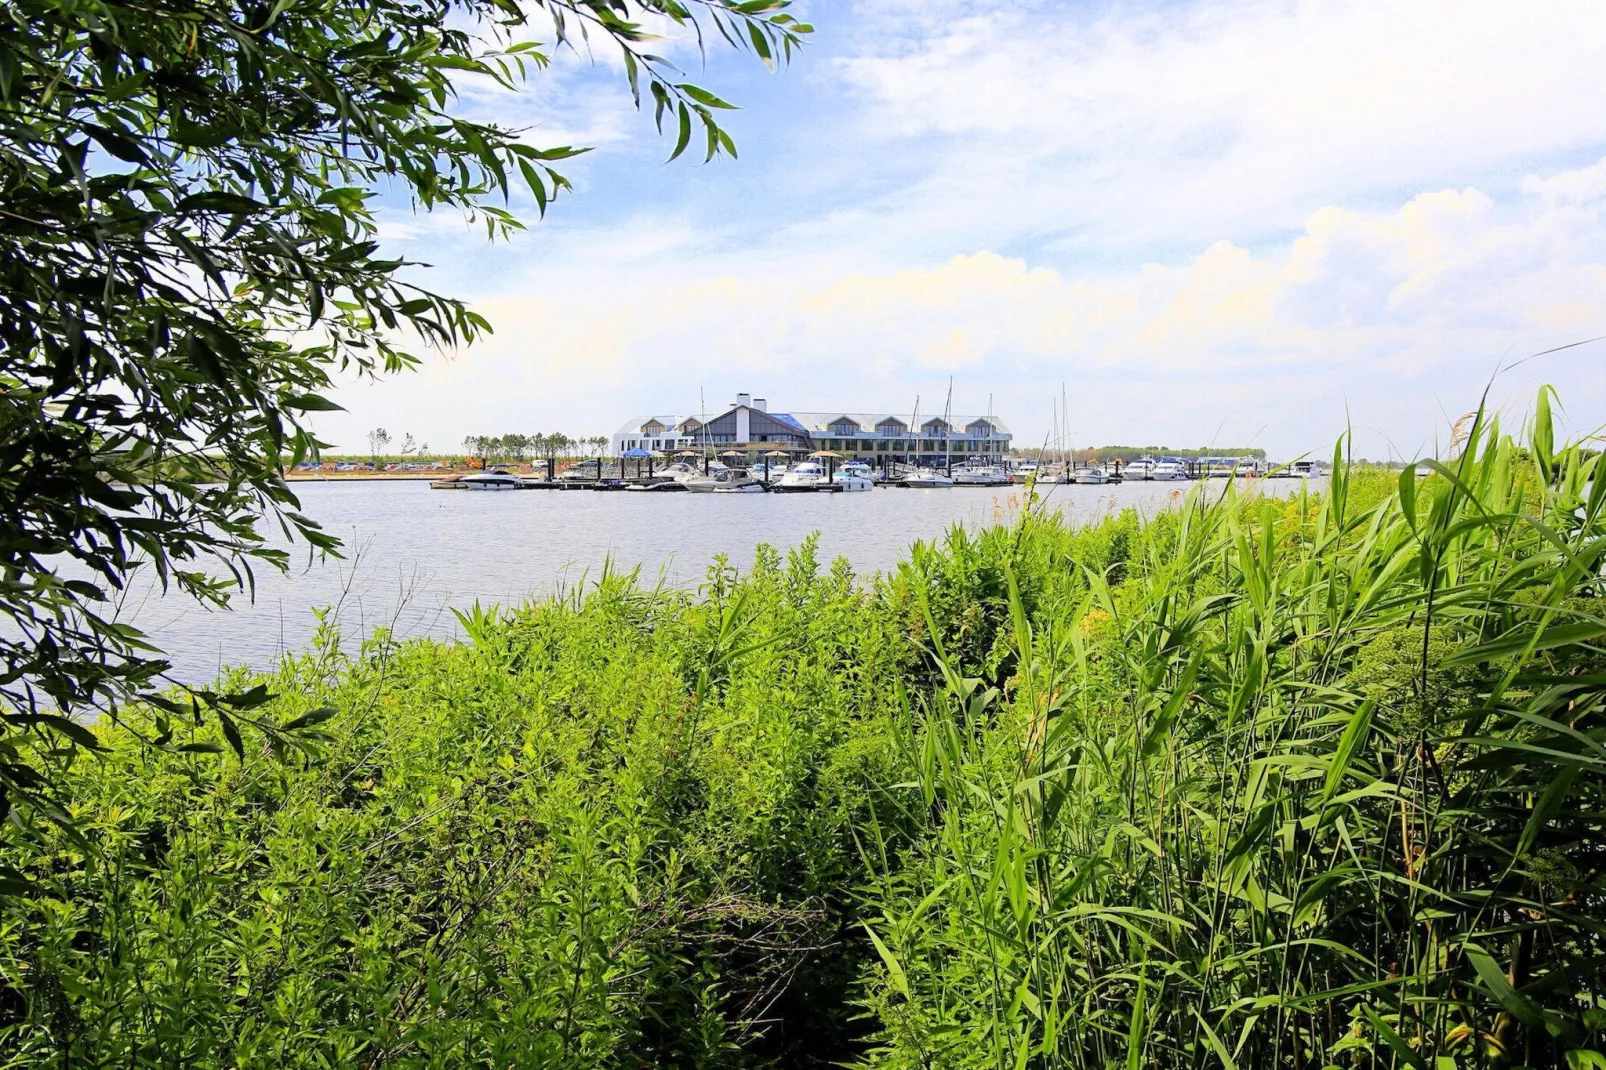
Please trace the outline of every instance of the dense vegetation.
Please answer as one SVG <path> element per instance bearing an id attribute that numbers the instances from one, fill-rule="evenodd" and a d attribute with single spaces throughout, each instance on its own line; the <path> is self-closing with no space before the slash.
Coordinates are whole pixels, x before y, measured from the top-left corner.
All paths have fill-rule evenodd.
<path id="1" fill-rule="evenodd" d="M 119 726 L 101 730 L 107 752 L 37 756 L 63 779 L 76 833 L 22 810 L 3 833 L 14 893 L 0 902 L 0 1066 L 575 1066 L 870 1065 L 892 1067 L 1426 1067 L 1600 1065 L 1606 665 L 1601 604 L 1606 488 L 1577 449 L 1552 450 L 1545 399 L 1523 447 L 1480 424 L 1455 461 L 1425 476 L 1338 467 L 1327 494 L 1282 500 L 1202 485 L 1177 510 L 1071 531 L 1049 515 L 919 548 L 895 576 L 865 581 L 800 549 L 762 552 L 749 575 L 716 564 L 697 598 L 614 574 L 560 602 L 464 615 L 465 644 L 371 638 L 344 654 L 334 633 L 269 676 L 228 681 L 277 693 L 267 710 L 327 734 L 315 757 L 272 753 L 277 737 L 246 734 L 246 761 L 225 755 L 211 720 L 175 740 L 199 751 L 152 750 Z"/>

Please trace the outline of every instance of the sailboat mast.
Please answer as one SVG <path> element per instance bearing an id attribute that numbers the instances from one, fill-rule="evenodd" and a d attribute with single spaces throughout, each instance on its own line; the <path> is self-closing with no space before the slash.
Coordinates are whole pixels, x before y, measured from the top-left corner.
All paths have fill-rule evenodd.
<path id="1" fill-rule="evenodd" d="M 945 463 L 945 470 L 951 475 L 951 407 L 953 378 L 951 375 L 947 394 L 943 424 Z"/>
<path id="2" fill-rule="evenodd" d="M 1062 466 L 1070 461 L 1069 445 L 1068 407 L 1066 401 L 1065 384 L 1062 380 L 1061 399 L 1061 408 L 1064 415 L 1064 426 L 1065 439 L 1062 445 Z"/>
<path id="3" fill-rule="evenodd" d="M 911 434 L 915 436 L 912 440 L 915 445 L 911 455 L 911 461 L 917 469 L 919 465 L 919 427 L 918 423 L 919 405 L 919 396 L 917 392 L 911 418 L 910 425 Z"/>

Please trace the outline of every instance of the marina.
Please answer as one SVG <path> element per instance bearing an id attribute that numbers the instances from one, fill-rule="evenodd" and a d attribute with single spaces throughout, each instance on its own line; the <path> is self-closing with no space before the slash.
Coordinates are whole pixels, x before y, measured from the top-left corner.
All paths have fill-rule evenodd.
<path id="1" fill-rule="evenodd" d="M 633 458 L 575 462 L 522 474 L 507 465 L 491 466 L 488 471 L 455 474 L 430 481 L 432 490 L 522 489 L 527 490 L 656 491 L 660 492 L 734 490 L 738 483 L 744 492 L 797 493 L 829 493 L 880 488 L 934 489 L 951 487 L 978 488 L 1037 485 L 1191 482 L 1200 479 L 1307 479 L 1324 475 L 1322 464 L 1307 459 L 1274 466 L 1254 458 L 1146 458 L 1129 463 L 1067 462 L 1047 464 L 1015 458 L 1002 458 L 995 462 L 971 460 L 949 465 L 916 465 L 886 460 L 879 469 L 863 458 L 844 458 L 837 454 L 812 454 L 794 463 L 749 458 L 732 450 L 719 455 L 684 459 L 661 470 L 632 467 Z"/>

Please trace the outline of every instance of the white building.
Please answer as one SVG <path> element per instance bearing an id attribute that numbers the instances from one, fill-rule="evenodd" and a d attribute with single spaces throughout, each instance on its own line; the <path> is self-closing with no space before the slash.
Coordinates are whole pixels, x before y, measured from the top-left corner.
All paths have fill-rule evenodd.
<path id="1" fill-rule="evenodd" d="M 615 457 L 635 448 L 668 453 L 690 449 L 761 453 L 777 449 L 798 455 L 825 449 L 860 458 L 934 461 L 946 456 L 1000 458 L 1009 452 L 1012 436 L 1005 423 L 993 416 L 922 417 L 914 427 L 910 414 L 854 411 L 771 413 L 765 400 L 740 393 L 735 403 L 713 415 L 663 414 L 635 417 L 611 437 L 611 452 Z"/>

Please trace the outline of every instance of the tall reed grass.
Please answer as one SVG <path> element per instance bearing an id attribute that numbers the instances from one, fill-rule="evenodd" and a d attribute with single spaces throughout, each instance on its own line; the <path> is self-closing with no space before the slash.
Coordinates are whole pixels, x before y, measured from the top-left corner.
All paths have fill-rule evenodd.
<path id="1" fill-rule="evenodd" d="M 1606 656 L 1602 588 L 1606 483 L 1595 479 L 1599 458 L 1552 444 L 1548 393 L 1524 445 L 1478 418 L 1455 460 L 1409 467 L 1384 491 L 1381 472 L 1357 478 L 1337 455 L 1329 493 L 1284 503 L 1229 491 L 1216 502 L 1197 492 L 1184 508 L 1143 528 L 1136 553 L 1118 569 L 1088 559 L 1086 537 L 1028 519 L 1003 559 L 1010 617 L 989 662 L 965 657 L 938 641 L 946 611 L 937 594 L 923 600 L 941 685 L 895 713 L 907 767 L 903 828 L 875 840 L 868 897 L 882 973 L 866 999 L 880 1026 L 870 1061 L 879 1065 L 1040 1067 L 1602 1066 L 1602 889 Z M 914 564 L 937 590 L 943 564 L 924 557 Z"/>
<path id="2" fill-rule="evenodd" d="M 344 1066 L 1413 1067 L 1602 1066 L 1602 774 L 1606 772 L 1606 616 L 1601 611 L 1606 495 L 1596 455 L 1552 442 L 1549 394 L 1520 442 L 1479 418 L 1454 458 L 1398 473 L 1336 464 L 1325 493 L 1279 497 L 1212 483 L 1154 518 L 1124 514 L 1079 531 L 1032 507 L 1016 523 L 917 547 L 895 576 L 866 579 L 816 561 L 812 540 L 785 556 L 764 547 L 746 576 L 717 561 L 696 598 L 611 572 L 559 602 L 463 614 L 467 643 L 395 642 L 381 631 L 346 653 L 332 628 L 272 674 L 229 681 L 274 691 L 273 716 L 322 722 L 327 738 L 312 756 L 286 755 L 248 734 L 242 763 L 203 725 L 156 747 L 108 726 L 103 755 L 57 755 L 79 836 L 18 811 L 0 833 L 0 861 L 24 880 L 0 901 L 0 1066 Z"/>

